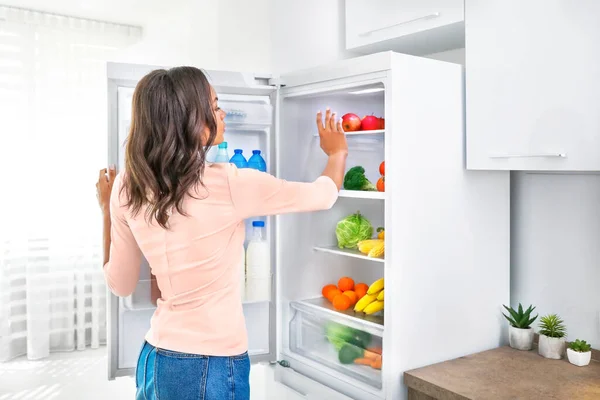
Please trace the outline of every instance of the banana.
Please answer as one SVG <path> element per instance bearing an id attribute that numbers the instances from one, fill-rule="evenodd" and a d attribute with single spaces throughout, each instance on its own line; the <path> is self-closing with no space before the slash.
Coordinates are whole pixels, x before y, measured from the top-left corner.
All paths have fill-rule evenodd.
<path id="1" fill-rule="evenodd" d="M 380 291 L 382 292 L 379 292 L 377 299 L 379 301 L 384 301 L 384 290 Z"/>
<path id="2" fill-rule="evenodd" d="M 380 278 L 380 279 L 372 283 L 370 287 L 368 289 L 367 294 L 372 295 L 377 293 L 384 289 L 384 278 Z"/>
<path id="3" fill-rule="evenodd" d="M 377 295 L 371 295 L 367 294 L 361 298 L 356 304 L 354 308 L 354 311 L 361 312 L 371 303 L 377 300 Z"/>
<path id="4" fill-rule="evenodd" d="M 384 301 L 382 301 L 376 300 L 368 305 L 363 311 L 364 313 L 368 315 L 373 314 L 380 311 L 384 309 Z"/>
<path id="5" fill-rule="evenodd" d="M 368 254 L 375 246 L 379 244 L 384 241 L 377 239 L 368 239 L 366 240 L 360 241 L 357 243 L 358 249 L 361 253 L 366 254 Z"/>

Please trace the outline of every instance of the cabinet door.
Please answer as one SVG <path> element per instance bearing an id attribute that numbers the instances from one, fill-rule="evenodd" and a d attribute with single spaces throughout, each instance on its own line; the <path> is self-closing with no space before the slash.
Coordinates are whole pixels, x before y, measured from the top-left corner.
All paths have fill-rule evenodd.
<path id="1" fill-rule="evenodd" d="M 350 50 L 369 52 L 392 50 L 412 54 L 427 54 L 464 46 L 464 19 L 463 0 L 380 0 L 376 1 L 366 0 L 346 0 L 345 4 L 346 22 L 346 48 Z"/>
<path id="2" fill-rule="evenodd" d="M 465 5 L 466 25 L 466 93 L 467 169 L 594 171 L 600 170 L 600 47 L 597 42 L 600 35 L 598 20 L 600 13 L 600 2 L 547 0 L 528 1 L 504 0 L 467 0 Z"/>

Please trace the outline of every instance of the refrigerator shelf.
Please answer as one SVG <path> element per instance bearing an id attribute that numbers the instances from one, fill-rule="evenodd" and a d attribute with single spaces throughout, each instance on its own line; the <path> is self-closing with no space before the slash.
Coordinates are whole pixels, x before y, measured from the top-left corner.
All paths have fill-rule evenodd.
<path id="1" fill-rule="evenodd" d="M 328 300 L 322 297 L 292 302 L 290 305 L 293 309 L 302 311 L 306 313 L 319 315 L 323 318 L 358 329 L 363 330 L 377 336 L 382 336 L 384 329 L 384 320 L 382 312 L 376 314 L 370 315 L 354 312 L 352 308 L 345 311 L 336 310 Z"/>
<path id="2" fill-rule="evenodd" d="M 346 190 L 341 190 L 339 193 L 339 197 L 346 198 L 364 199 L 383 200 L 385 199 L 385 192 L 366 191 Z"/>
<path id="3" fill-rule="evenodd" d="M 377 258 L 369 257 L 366 255 L 361 253 L 357 250 L 347 249 L 340 249 L 335 246 L 327 246 L 325 247 L 314 247 L 313 250 L 326 253 L 342 256 L 357 258 L 366 260 L 374 262 L 382 263 L 386 262 L 384 258 Z"/>
<path id="4" fill-rule="evenodd" d="M 357 131 L 345 132 L 346 137 L 359 136 L 369 136 L 378 138 L 383 139 L 384 137 L 385 129 L 381 129 L 383 130 L 377 130 Z M 319 135 L 318 133 L 314 133 L 313 136 L 318 137 Z"/>

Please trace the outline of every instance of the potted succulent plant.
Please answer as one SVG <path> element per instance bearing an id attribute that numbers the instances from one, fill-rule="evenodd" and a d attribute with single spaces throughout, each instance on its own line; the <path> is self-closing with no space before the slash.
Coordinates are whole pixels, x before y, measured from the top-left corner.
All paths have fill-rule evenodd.
<path id="1" fill-rule="evenodd" d="M 566 337 L 566 328 L 562 319 L 557 314 L 551 314 L 540 318 L 539 344 L 538 349 L 540 355 L 546 358 L 553 359 L 561 359 L 564 355 L 566 344 L 565 335 Z"/>
<path id="2" fill-rule="evenodd" d="M 532 327 L 531 329 L 531 324 L 537 319 L 538 315 L 531 317 L 531 314 L 535 307 L 531 305 L 524 311 L 522 306 L 519 302 L 518 310 L 514 310 L 512 307 L 502 306 L 508 311 L 509 316 L 503 313 L 504 317 L 509 321 L 509 341 L 510 347 L 520 350 L 531 350 L 533 346 L 534 332 Z"/>
<path id="3" fill-rule="evenodd" d="M 584 340 L 575 339 L 575 341 L 570 343 L 567 349 L 567 354 L 569 362 L 574 365 L 579 366 L 585 366 L 589 364 L 591 360 L 591 345 Z"/>

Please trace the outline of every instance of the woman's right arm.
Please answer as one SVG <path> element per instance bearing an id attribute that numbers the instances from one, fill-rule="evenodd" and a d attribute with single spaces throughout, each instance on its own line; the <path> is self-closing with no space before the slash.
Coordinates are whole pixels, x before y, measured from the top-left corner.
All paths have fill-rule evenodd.
<path id="1" fill-rule="evenodd" d="M 317 114 L 317 127 L 319 132 L 321 147 L 328 156 L 328 162 L 326 167 L 321 176 L 328 176 L 334 181 L 338 189 L 341 189 L 345 172 L 346 160 L 348 153 L 348 148 L 346 138 L 343 131 L 341 118 L 336 124 L 335 113 L 332 114 L 328 108 L 327 110 L 324 124 L 320 110 Z"/>
<path id="2" fill-rule="evenodd" d="M 346 139 L 340 122 L 336 123 L 334 114 L 327 109 L 324 123 L 320 111 L 317 115 L 317 125 L 319 132 L 322 150 L 328 155 L 327 165 L 319 178 L 312 182 L 290 182 L 276 178 L 268 174 L 249 169 L 233 169 L 229 177 L 229 182 L 233 204 L 239 216 L 243 218 L 298 212 L 305 212 L 323 210 L 331 208 L 337 199 L 343 180 L 348 149 Z"/>

